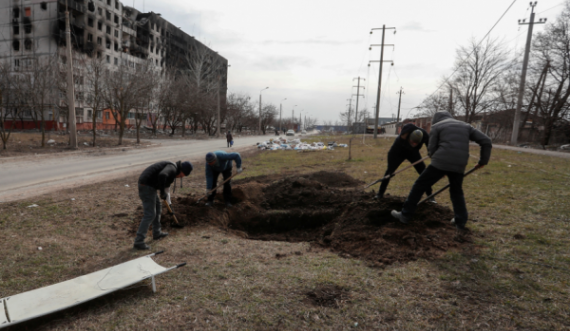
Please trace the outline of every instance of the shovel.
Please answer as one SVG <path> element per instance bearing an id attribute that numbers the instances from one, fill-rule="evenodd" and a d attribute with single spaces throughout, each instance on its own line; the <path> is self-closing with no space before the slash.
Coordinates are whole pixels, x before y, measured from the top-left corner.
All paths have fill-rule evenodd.
<path id="1" fill-rule="evenodd" d="M 169 213 L 173 218 L 175 222 L 175 224 L 171 224 L 172 227 L 175 228 L 183 228 L 184 226 L 179 224 L 179 223 L 171 208 L 171 207 L 166 200 L 163 200 L 165 205 L 166 205 L 167 209 Z"/>
<path id="2" fill-rule="evenodd" d="M 442 188 L 421 201 L 417 204 L 419 205 L 428 200 L 434 197 L 445 190 L 450 187 L 450 184 L 448 184 Z M 479 168 L 475 167 L 474 168 L 465 173 L 464 176 L 465 177 L 472 173 L 473 172 Z"/>
<path id="3" fill-rule="evenodd" d="M 363 188 L 365 189 L 373 185 L 393 177 L 397 174 L 406 170 L 419 163 L 420 163 L 429 158 L 429 156 L 427 156 L 423 158 L 398 171 L 394 172 L 393 174 L 387 175 L 384 177 L 375 181 L 375 182 L 369 184 L 365 187 Z"/>
<path id="4" fill-rule="evenodd" d="M 220 187 L 224 185 L 225 183 L 229 181 L 233 178 L 239 174 L 237 172 L 225 180 L 217 186 L 209 191 L 208 192 L 207 194 L 196 201 L 196 204 L 200 202 L 203 199 L 208 197 L 209 195 Z M 244 168 L 242 168 L 242 171 L 246 169 Z"/>

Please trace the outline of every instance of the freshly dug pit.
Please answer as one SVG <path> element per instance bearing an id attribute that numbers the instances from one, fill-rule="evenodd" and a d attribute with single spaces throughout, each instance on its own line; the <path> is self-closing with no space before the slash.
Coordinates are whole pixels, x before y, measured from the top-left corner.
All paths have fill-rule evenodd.
<path id="1" fill-rule="evenodd" d="M 243 180 L 233 184 L 234 207 L 225 208 L 220 189 L 213 207 L 205 207 L 203 202 L 197 204 L 194 197 L 178 198 L 174 205 L 178 221 L 187 225 L 206 223 L 218 226 L 248 239 L 274 241 L 307 242 L 338 252 L 341 256 L 359 258 L 378 264 L 391 264 L 395 262 L 406 262 L 420 258 L 431 259 L 438 257 L 449 249 L 470 243 L 469 237 L 457 241 L 455 228 L 450 222 L 454 213 L 448 208 L 435 204 L 425 203 L 418 207 L 414 220 L 409 224 L 401 224 L 389 215 L 392 209 L 401 210 L 404 198 L 388 196 L 379 201 L 373 199 L 374 193 L 362 191 L 363 183 L 345 174 L 320 171 L 312 174 L 294 175 L 278 178 L 260 177 Z M 170 218 L 165 216 L 164 220 L 167 224 Z M 137 223 L 132 227 L 136 232 Z"/>

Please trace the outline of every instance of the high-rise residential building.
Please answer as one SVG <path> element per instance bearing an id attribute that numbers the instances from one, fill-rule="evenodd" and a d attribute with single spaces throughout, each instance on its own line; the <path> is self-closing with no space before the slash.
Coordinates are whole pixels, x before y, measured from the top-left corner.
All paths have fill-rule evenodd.
<path id="1" fill-rule="evenodd" d="M 71 36 L 74 56 L 100 58 L 110 70 L 121 65 L 132 67 L 145 63 L 152 65 L 157 70 L 165 70 L 169 68 L 176 68 L 182 71 L 191 69 L 190 61 L 197 54 L 207 52 L 209 64 L 215 65 L 223 87 L 218 89 L 224 105 L 227 87 L 227 60 L 163 18 L 156 12 L 143 13 L 116 0 L 1 0 L 0 5 L 0 63 L 14 72 L 23 71 L 41 58 L 51 58 L 64 63 L 66 59 L 65 17 L 66 5 L 70 13 Z M 92 111 L 80 87 L 76 93 L 76 115 L 79 129 L 91 127 L 91 117 Z M 55 92 L 56 98 L 52 101 L 53 107 L 46 107 L 46 118 L 54 118 L 53 125 L 66 122 L 55 110 L 61 101 L 61 92 Z M 34 125 L 30 115 L 24 112 L 24 121 L 29 126 Z M 80 71 L 75 83 L 84 81 Z M 101 114 L 101 122 L 104 122 L 104 114 Z"/>

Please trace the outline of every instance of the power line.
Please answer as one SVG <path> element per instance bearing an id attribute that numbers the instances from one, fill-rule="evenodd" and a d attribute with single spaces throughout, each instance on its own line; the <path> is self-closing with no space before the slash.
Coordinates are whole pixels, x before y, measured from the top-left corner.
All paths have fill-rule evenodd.
<path id="1" fill-rule="evenodd" d="M 496 22 L 490 29 L 466 58 L 462 61 L 460 63 L 454 71 L 446 78 L 445 78 L 443 83 L 438 86 L 436 90 L 426 98 L 426 99 L 431 97 L 439 91 L 460 68 L 475 51 L 483 42 L 489 35 L 498 24 L 509 11 L 514 4 L 515 4 L 517 0 L 513 0 L 513 1 L 500 17 Z M 410 111 L 413 109 L 418 108 L 416 107 L 409 109 L 407 116 L 406 114 L 406 118 L 408 116 Z"/>

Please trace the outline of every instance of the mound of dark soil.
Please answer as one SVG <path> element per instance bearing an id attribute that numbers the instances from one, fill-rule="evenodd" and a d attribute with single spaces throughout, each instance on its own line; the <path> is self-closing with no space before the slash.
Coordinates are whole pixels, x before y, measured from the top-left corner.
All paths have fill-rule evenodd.
<path id="1" fill-rule="evenodd" d="M 345 257 L 353 257 L 370 261 L 374 264 L 390 264 L 397 261 L 404 262 L 420 258 L 433 259 L 450 249 L 469 244 L 469 238 L 457 240 L 455 227 L 449 222 L 453 217 L 452 211 L 448 208 L 435 204 L 425 203 L 419 206 L 413 221 L 409 224 L 402 224 L 390 216 L 391 209 L 401 210 L 404 199 L 399 197 L 386 197 L 379 201 L 373 199 L 373 193 L 364 191 L 359 187 L 362 183 L 345 174 L 319 173 L 289 176 L 269 182 L 269 178 L 252 179 L 233 184 L 234 206 L 226 209 L 219 190 L 214 207 L 205 207 L 204 202 L 196 203 L 195 198 L 190 196 L 176 201 L 176 214 L 179 221 L 187 225 L 207 222 L 249 239 L 274 241 L 307 242 L 330 249 Z M 338 179 L 332 183 L 338 187 L 332 187 L 325 184 L 329 177 Z M 358 187 L 353 189 L 339 188 L 351 185 Z M 167 224 L 170 217 L 165 215 L 164 220 Z M 139 224 L 132 225 L 134 232 Z"/>

